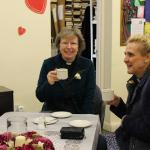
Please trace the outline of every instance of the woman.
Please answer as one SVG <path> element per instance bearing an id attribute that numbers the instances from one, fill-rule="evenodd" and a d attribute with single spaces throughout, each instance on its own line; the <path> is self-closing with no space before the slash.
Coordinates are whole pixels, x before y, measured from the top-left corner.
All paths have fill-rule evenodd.
<path id="1" fill-rule="evenodd" d="M 121 125 L 120 126 L 115 132 L 115 133 L 105 135 L 100 137 L 99 150 L 102 150 L 101 146 L 103 146 L 103 149 L 114 150 L 150 150 L 150 36 L 144 35 L 136 35 L 128 39 L 126 48 L 124 61 L 127 67 L 127 70 L 128 74 L 132 74 L 133 76 L 128 80 L 127 84 L 128 94 L 128 98 L 126 104 L 123 101 L 120 97 L 116 96 L 114 96 L 114 100 L 109 101 L 107 104 L 110 105 L 110 110 L 117 116 L 122 119 Z M 106 149 L 106 145 L 107 143 L 107 147 Z"/>
<path id="2" fill-rule="evenodd" d="M 80 56 L 81 51 L 85 49 L 85 43 L 82 35 L 79 29 L 74 28 L 72 29 L 65 28 L 57 35 L 56 40 L 56 47 L 58 48 L 59 54 L 56 56 L 44 60 L 43 66 L 42 66 L 39 78 L 38 85 L 36 89 L 36 95 L 40 102 L 44 102 L 43 109 L 41 110 L 46 111 L 68 111 L 74 113 L 93 113 L 93 98 L 95 90 L 96 85 L 95 76 L 95 72 L 93 64 L 89 59 L 84 58 Z M 68 79 L 64 80 L 60 80 L 57 78 L 57 74 L 56 69 L 59 68 L 67 68 L 68 70 Z"/>

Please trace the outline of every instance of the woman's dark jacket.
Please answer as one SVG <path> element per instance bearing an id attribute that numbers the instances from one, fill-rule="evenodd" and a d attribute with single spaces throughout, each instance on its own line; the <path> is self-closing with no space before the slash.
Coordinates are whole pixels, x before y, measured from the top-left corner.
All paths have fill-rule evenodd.
<path id="1" fill-rule="evenodd" d="M 134 75 L 133 75 L 127 83 L 128 95 L 127 103 L 125 104 L 122 100 L 118 107 L 111 106 L 110 108 L 112 112 L 113 112 L 120 118 L 121 118 L 125 115 L 127 116 L 123 119 L 122 124 L 116 131 L 116 137 L 118 142 L 121 149 L 122 150 L 129 150 L 129 145 L 132 149 L 130 150 L 134 150 L 136 145 L 137 148 L 138 146 L 138 150 L 142 150 L 147 149 L 145 150 L 150 150 L 150 101 L 150 68 L 143 76 L 140 80 L 139 82 Z"/>
<path id="2" fill-rule="evenodd" d="M 71 65 L 67 65 L 65 61 L 62 58 L 60 54 L 58 55 L 44 60 L 43 66 L 42 66 L 38 82 L 38 85 L 36 89 L 36 96 L 39 100 L 40 102 L 44 102 L 43 109 L 43 111 L 69 111 L 73 113 L 93 113 L 93 99 L 96 85 L 95 76 L 95 72 L 93 64 L 89 59 L 84 58 L 80 56 L 77 56 L 75 60 Z M 67 80 L 61 80 L 57 82 L 56 81 L 54 85 L 50 85 L 47 80 L 47 75 L 49 71 L 56 69 L 57 68 L 67 68 L 68 70 L 68 76 L 69 76 Z M 80 74 L 81 78 L 82 79 L 77 79 L 75 76 L 76 73 Z"/>

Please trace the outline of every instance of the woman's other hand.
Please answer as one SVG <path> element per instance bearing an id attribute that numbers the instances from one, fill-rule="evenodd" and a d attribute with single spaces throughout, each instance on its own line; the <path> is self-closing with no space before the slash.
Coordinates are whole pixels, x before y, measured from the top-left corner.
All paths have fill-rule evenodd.
<path id="1" fill-rule="evenodd" d="M 120 97 L 116 95 L 114 95 L 114 99 L 106 102 L 107 105 L 112 105 L 116 107 L 119 105 L 120 101 Z"/>
<path id="2" fill-rule="evenodd" d="M 57 74 L 56 70 L 51 70 L 53 71 L 49 71 L 47 75 L 47 79 L 49 84 L 52 85 L 57 81 L 58 81 Z"/>

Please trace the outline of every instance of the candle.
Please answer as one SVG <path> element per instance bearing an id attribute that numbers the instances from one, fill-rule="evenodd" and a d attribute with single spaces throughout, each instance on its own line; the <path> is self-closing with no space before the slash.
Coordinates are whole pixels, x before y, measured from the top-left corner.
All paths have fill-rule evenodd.
<path id="1" fill-rule="evenodd" d="M 7 142 L 7 143 L 9 147 L 13 147 L 14 146 L 14 142 L 10 140 Z"/>
<path id="2" fill-rule="evenodd" d="M 26 139 L 25 136 L 17 136 L 15 140 L 15 147 L 22 146 L 24 144 L 25 144 Z"/>
<path id="3" fill-rule="evenodd" d="M 38 142 L 38 146 L 41 147 L 42 150 L 43 148 L 44 143 L 43 143 L 39 141 Z"/>

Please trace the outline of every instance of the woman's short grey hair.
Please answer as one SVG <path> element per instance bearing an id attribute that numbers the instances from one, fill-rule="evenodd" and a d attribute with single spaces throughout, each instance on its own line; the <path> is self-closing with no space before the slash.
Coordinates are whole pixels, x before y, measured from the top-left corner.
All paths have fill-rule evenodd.
<path id="1" fill-rule="evenodd" d="M 145 55 L 149 53 L 150 53 L 150 35 L 133 35 L 135 36 L 131 36 L 127 41 L 127 45 L 129 43 L 136 43 L 141 45 L 140 50 L 139 48 L 141 55 Z"/>
<path id="2" fill-rule="evenodd" d="M 66 28 L 64 28 L 60 31 L 61 32 L 57 34 L 59 35 L 57 35 L 55 40 L 55 44 L 59 51 L 59 47 L 61 39 L 65 37 L 66 36 L 70 35 L 74 35 L 77 36 L 78 40 L 79 47 L 78 52 L 80 55 L 85 48 L 85 41 L 81 32 L 78 28 L 74 27 L 70 29 L 71 28 L 64 27 Z"/>

